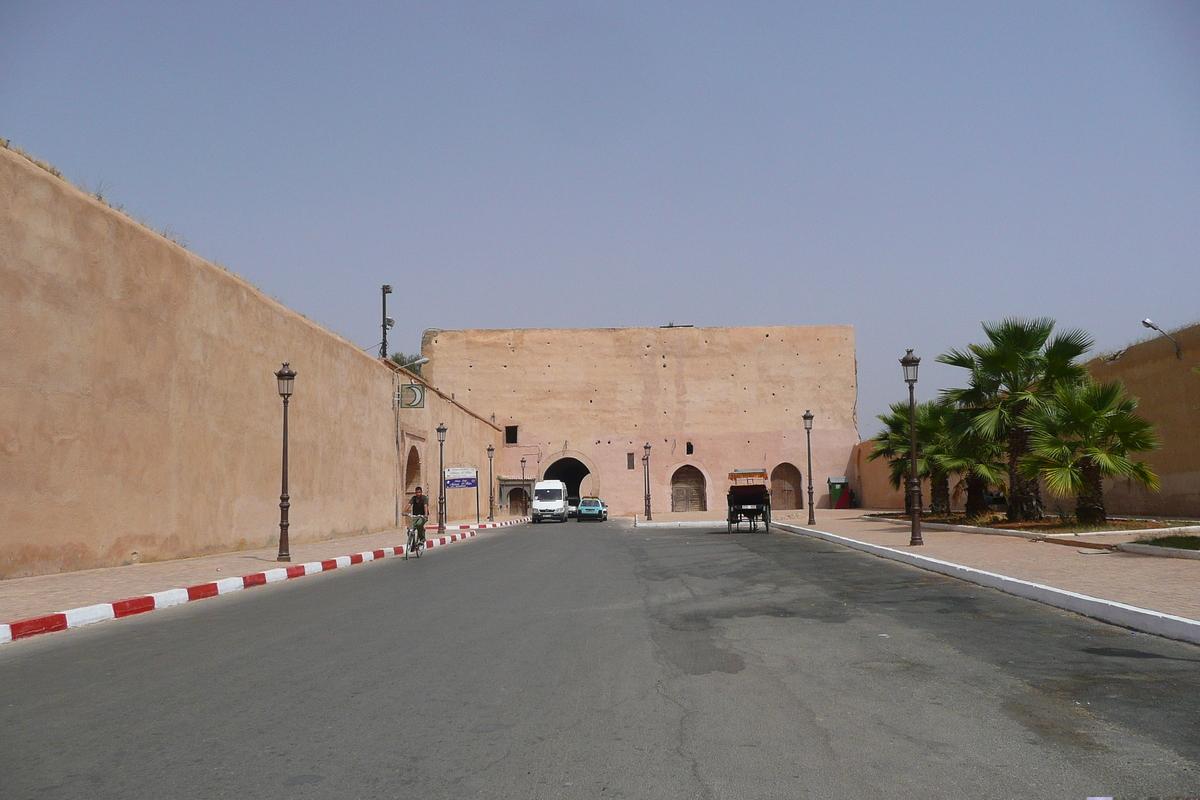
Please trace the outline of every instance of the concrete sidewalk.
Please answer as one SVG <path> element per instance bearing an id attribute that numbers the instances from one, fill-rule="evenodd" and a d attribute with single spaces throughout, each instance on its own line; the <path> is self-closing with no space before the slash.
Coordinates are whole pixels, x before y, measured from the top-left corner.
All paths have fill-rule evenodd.
<path id="1" fill-rule="evenodd" d="M 277 548 L 226 553 L 182 559 L 13 579 L 0 580 L 0 625 L 49 614 L 137 597 L 260 572 L 287 565 L 276 561 Z M 395 529 L 372 534 L 309 543 L 291 544 L 291 565 L 322 561 L 385 548 L 400 548 L 406 543 L 406 529 Z M 459 533 L 465 527 L 476 528 L 475 520 L 447 523 L 447 534 Z M 526 518 L 497 517 L 498 524 L 512 524 Z M 427 527 L 427 538 L 431 540 L 437 536 L 435 525 Z"/>

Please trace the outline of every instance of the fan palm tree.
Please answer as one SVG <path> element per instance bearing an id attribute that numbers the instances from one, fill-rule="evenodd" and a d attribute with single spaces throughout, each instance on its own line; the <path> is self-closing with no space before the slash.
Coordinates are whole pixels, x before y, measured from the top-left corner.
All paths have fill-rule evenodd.
<path id="1" fill-rule="evenodd" d="M 982 517 L 988 511 L 985 494 L 989 486 L 1003 486 L 1006 481 L 1006 467 L 1004 463 L 1004 448 L 999 442 L 982 436 L 971 426 L 971 416 L 961 410 L 955 409 L 949 420 L 947 440 L 943 450 L 937 456 L 940 465 L 945 472 L 952 475 L 957 474 L 962 476 L 955 489 L 955 497 L 965 492 L 965 514 L 968 519 Z"/>
<path id="2" fill-rule="evenodd" d="M 1154 490 L 1159 489 L 1159 479 L 1146 462 L 1133 460 L 1129 455 L 1156 449 L 1160 446 L 1153 424 L 1136 414 L 1137 401 L 1126 396 L 1121 382 L 1096 383 L 1090 381 L 1080 384 L 1062 384 L 1057 387 L 1050 402 L 1031 407 L 1022 420 L 1030 431 L 1030 451 L 1022 466 L 1026 477 L 1044 479 L 1049 492 L 1060 495 L 1076 494 L 1077 499 L 1075 513 L 1079 523 L 1102 525 L 1106 520 L 1103 492 L 1103 478 L 1122 477 L 1136 481 Z"/>
<path id="3" fill-rule="evenodd" d="M 939 356 L 937 361 L 969 370 L 966 388 L 944 390 L 943 397 L 972 415 L 972 428 L 983 438 L 1004 443 L 1008 459 L 1008 520 L 1027 521 L 1041 518 L 1042 512 L 1037 482 L 1024 477 L 1019 466 L 1028 451 L 1029 430 L 1022 420 L 1028 412 L 1043 405 L 1058 385 L 1078 383 L 1086 377 L 1086 369 L 1075 360 L 1091 348 L 1093 340 L 1085 331 L 1074 329 L 1051 336 L 1056 322 L 1048 318 L 1033 319 L 1007 318 L 998 323 L 983 323 L 988 342 L 981 344 L 971 344 L 964 350 L 953 349 Z"/>
<path id="4" fill-rule="evenodd" d="M 931 512 L 935 514 L 948 514 L 950 510 L 949 474 L 942 468 L 937 457 L 943 447 L 949 408 L 935 400 L 915 405 L 918 477 L 930 479 Z M 869 460 L 887 458 L 889 463 L 889 478 L 893 488 L 902 489 L 910 474 L 910 410 L 907 401 L 892 403 L 889 407 L 889 413 L 876 416 L 885 426 L 872 440 L 874 444 Z M 911 511 L 909 495 L 905 493 L 906 513 Z"/>

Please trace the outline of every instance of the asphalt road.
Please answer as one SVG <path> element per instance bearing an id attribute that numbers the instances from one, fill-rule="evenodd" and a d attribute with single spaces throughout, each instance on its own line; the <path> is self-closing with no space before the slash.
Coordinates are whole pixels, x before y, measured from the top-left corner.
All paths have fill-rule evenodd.
<path id="1" fill-rule="evenodd" d="M 1200 795 L 1200 648 L 1128 631 L 806 537 L 671 529 L 646 532 L 615 522 L 510 527 L 431 552 L 417 562 L 393 559 L 0 647 L 0 798 L 930 798 Z"/>

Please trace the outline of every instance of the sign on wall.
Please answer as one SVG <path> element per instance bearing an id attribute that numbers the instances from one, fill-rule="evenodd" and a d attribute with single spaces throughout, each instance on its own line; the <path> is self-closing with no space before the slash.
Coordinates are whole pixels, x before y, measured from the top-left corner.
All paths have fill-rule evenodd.
<path id="1" fill-rule="evenodd" d="M 445 468 L 446 488 L 473 488 L 477 486 L 477 472 L 475 468 L 467 467 L 460 467 L 456 468 Z"/>
<path id="2" fill-rule="evenodd" d="M 400 408 L 424 408 L 425 404 L 425 386 L 413 383 L 411 384 L 402 385 L 397 392 L 397 399 Z"/>

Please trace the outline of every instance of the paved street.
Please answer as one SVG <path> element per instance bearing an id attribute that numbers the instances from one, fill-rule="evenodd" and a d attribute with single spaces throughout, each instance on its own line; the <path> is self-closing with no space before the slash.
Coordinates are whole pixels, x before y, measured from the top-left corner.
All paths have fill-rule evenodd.
<path id="1" fill-rule="evenodd" d="M 1200 692 L 1200 648 L 1121 629 L 820 541 L 786 534 L 732 536 L 703 529 L 639 530 L 616 522 L 508 527 L 407 562 L 393 559 L 86 628 L 14 642 L 0 651 L 0 797 L 467 798 L 850 798 L 1171 796 L 1200 794 L 1200 738 L 1195 711 Z"/>

